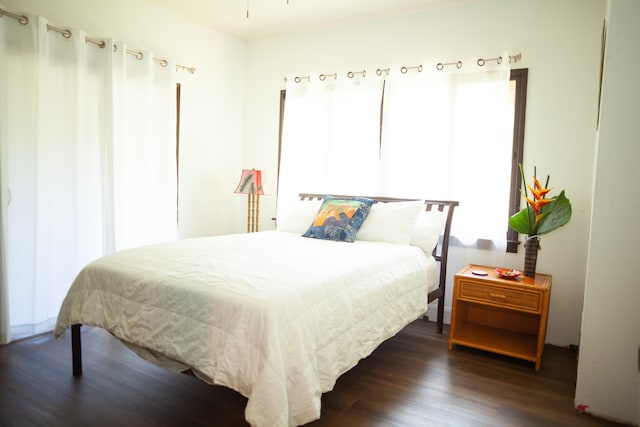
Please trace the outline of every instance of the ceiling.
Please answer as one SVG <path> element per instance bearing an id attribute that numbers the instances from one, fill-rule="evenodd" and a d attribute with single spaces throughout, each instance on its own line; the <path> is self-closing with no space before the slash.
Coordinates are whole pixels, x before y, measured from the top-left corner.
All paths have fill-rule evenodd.
<path id="1" fill-rule="evenodd" d="M 305 30 L 331 26 L 366 19 L 421 10 L 461 0 L 148 0 L 164 7 L 181 16 L 242 40 L 249 41 Z"/>

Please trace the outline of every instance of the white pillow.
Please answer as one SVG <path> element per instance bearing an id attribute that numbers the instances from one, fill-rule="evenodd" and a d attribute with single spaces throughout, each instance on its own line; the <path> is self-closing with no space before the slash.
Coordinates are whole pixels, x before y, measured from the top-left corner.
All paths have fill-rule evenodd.
<path id="1" fill-rule="evenodd" d="M 313 221 L 321 206 L 322 200 L 303 201 L 299 200 L 286 209 L 283 214 L 277 213 L 276 230 L 279 231 L 292 232 L 301 234 L 305 233 Z"/>
<path id="2" fill-rule="evenodd" d="M 412 201 L 408 202 L 390 202 L 386 203 L 378 202 L 372 206 L 366 218 L 362 224 L 356 235 L 356 240 L 385 242 L 390 243 L 408 245 L 414 230 L 419 213 L 424 207 L 424 201 Z"/>
<path id="3" fill-rule="evenodd" d="M 423 211 L 418 217 L 413 234 L 410 240 L 410 245 L 421 247 L 427 255 L 431 255 L 438 242 L 440 234 L 443 232 L 444 226 L 446 219 L 446 213 L 443 211 L 432 210 L 428 211 Z"/>

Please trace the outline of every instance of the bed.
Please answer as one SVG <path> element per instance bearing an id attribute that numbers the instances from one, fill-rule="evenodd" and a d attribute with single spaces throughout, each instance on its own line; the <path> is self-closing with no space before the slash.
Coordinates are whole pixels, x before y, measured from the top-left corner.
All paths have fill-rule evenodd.
<path id="1" fill-rule="evenodd" d="M 71 327 L 73 374 L 82 374 L 81 324 L 104 328 L 143 358 L 172 370 L 191 373 L 209 383 L 227 386 L 248 398 L 244 416 L 252 426 L 284 426 L 305 424 L 320 417 L 321 394 L 332 389 L 338 377 L 409 323 L 426 314 L 428 303 L 438 299 L 437 329 L 442 332 L 448 244 L 453 211 L 458 202 L 309 194 L 301 194 L 299 202 L 278 220 L 277 230 L 180 240 L 117 252 L 90 263 L 77 275 L 61 307 L 54 333 L 59 338 Z M 354 218 L 361 214 L 361 223 L 338 240 L 317 235 L 316 219 L 330 204 L 359 205 Z M 334 223 L 345 218 L 330 210 Z"/>

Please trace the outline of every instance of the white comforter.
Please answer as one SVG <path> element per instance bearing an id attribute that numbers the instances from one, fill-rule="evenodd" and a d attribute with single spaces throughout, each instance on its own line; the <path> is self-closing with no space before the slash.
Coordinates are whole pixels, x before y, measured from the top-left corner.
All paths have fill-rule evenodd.
<path id="1" fill-rule="evenodd" d="M 54 334 L 60 337 L 71 324 L 95 325 L 105 329 L 137 350 L 151 350 L 144 356 L 152 360 L 159 354 L 192 369 L 202 379 L 234 389 L 248 398 L 245 414 L 247 421 L 254 426 L 282 426 L 303 424 L 319 418 L 321 394 L 332 389 L 337 378 L 369 354 L 380 344 L 426 311 L 428 292 L 434 282 L 434 260 L 417 247 L 368 242 L 344 243 L 305 238 L 293 233 L 267 231 L 255 233 L 192 239 L 124 251 L 107 256 L 91 263 L 78 275 L 62 304 Z"/>

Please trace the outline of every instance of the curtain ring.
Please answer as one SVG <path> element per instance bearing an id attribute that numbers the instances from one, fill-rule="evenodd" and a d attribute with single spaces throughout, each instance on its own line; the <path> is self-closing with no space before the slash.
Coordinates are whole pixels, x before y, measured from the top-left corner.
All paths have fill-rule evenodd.
<path id="1" fill-rule="evenodd" d="M 456 66 L 458 69 L 462 68 L 462 61 L 458 61 L 456 64 Z"/>
<path id="2" fill-rule="evenodd" d="M 300 83 L 301 79 L 299 76 L 297 76 L 294 78 L 294 82 L 296 83 Z"/>
<path id="3" fill-rule="evenodd" d="M 437 70 L 442 71 L 444 67 L 444 64 L 442 63 L 438 63 L 437 65 L 436 63 L 436 68 Z"/>
<path id="4" fill-rule="evenodd" d="M 5 11 L 4 10 L 0 8 L 0 18 L 3 18 L 4 16 L 8 16 L 15 19 L 22 25 L 26 25 L 29 23 L 29 19 L 25 16 L 23 15 L 19 15 Z"/>
<path id="5" fill-rule="evenodd" d="M 502 56 L 499 56 L 497 59 L 497 64 L 501 64 L 502 62 Z"/>
<path id="6" fill-rule="evenodd" d="M 400 69 L 400 70 L 402 74 L 406 74 L 408 70 L 409 69 L 405 66 L 402 66 Z"/>
<path id="7" fill-rule="evenodd" d="M 353 78 L 356 74 L 360 74 L 363 76 L 361 77 L 366 77 L 366 70 L 361 71 L 357 72 L 349 71 L 347 74 L 348 78 Z M 338 74 L 334 74 L 335 77 Z"/>
<path id="8" fill-rule="evenodd" d="M 319 77 L 320 80 L 323 81 L 328 77 L 334 77 L 332 78 L 337 79 L 337 73 L 332 73 L 334 74 L 320 74 Z"/>
<path id="9" fill-rule="evenodd" d="M 483 58 L 479 58 L 477 61 L 477 65 L 480 66 L 484 66 L 485 64 L 485 60 Z"/>

